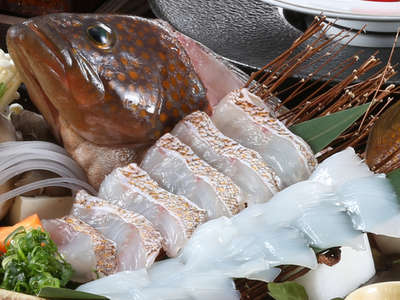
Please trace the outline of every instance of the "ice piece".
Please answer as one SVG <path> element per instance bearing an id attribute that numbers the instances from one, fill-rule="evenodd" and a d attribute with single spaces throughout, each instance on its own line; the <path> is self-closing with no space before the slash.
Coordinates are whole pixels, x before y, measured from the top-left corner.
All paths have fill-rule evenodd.
<path id="1" fill-rule="evenodd" d="M 397 196 L 390 182 L 384 174 L 380 174 L 351 180 L 337 188 L 337 193 L 341 202 L 343 202 L 352 219 L 355 228 L 367 232 L 395 237 L 400 237 L 400 206 L 398 202 Z"/>
<path id="2" fill-rule="evenodd" d="M 51 238 L 57 245 L 60 252 L 71 265 L 75 273 L 72 279 L 77 282 L 84 282 L 96 279 L 99 276 L 109 275 L 116 272 L 117 264 L 117 252 L 115 243 L 105 238 L 101 233 L 82 221 L 70 216 L 58 219 L 42 220 L 43 227 L 50 234 Z"/>
<path id="3" fill-rule="evenodd" d="M 143 170 L 139 168 L 136 164 L 133 163 L 125 167 L 115 169 L 112 173 L 107 176 L 100 186 L 100 188 L 98 196 L 122 208 L 139 213 L 146 217 L 156 228 L 163 235 L 163 246 L 168 256 L 176 256 L 180 250 L 191 236 L 195 228 L 206 220 L 206 211 L 200 208 L 195 204 L 184 197 L 170 193 L 163 189 Z"/>
<path id="4" fill-rule="evenodd" d="M 275 118 L 264 108 L 255 104 L 253 100 L 239 90 L 235 90 L 227 95 L 214 109 L 212 120 L 216 127 L 225 135 L 235 140 L 244 146 L 254 150 L 258 152 L 279 177 L 284 187 L 288 186 L 299 181 L 307 179 L 316 166 L 317 162 L 311 149 L 301 138 L 295 135 L 286 128 L 283 123 Z"/>
<path id="5" fill-rule="evenodd" d="M 145 217 L 141 215 L 118 207 L 108 202 L 96 197 L 90 195 L 85 191 L 82 190 L 77 193 L 72 209 L 72 214 L 101 232 L 107 238 L 116 242 L 118 253 L 118 271 L 133 270 L 151 266 L 159 253 L 161 246 L 162 239 L 161 235 Z"/>
<path id="6" fill-rule="evenodd" d="M 231 216 L 239 212 L 242 207 L 240 206 L 241 200 L 240 190 L 233 182 L 230 178 L 219 172 L 195 155 L 191 149 L 177 138 L 168 133 L 160 138 L 153 147 L 149 149 L 140 165 L 146 172 L 164 188 L 173 193 L 185 196 L 199 206 L 207 211 L 208 217 L 212 219 L 221 216 Z"/>
<path id="7" fill-rule="evenodd" d="M 197 155 L 219 171 L 230 177 L 240 188 L 243 193 L 243 200 L 248 204 L 267 202 L 276 192 L 280 190 L 280 180 L 272 169 L 264 162 L 262 158 L 256 151 L 246 148 L 230 138 L 222 134 L 214 125 L 206 113 L 198 111 L 187 116 L 177 124 L 171 133 L 176 136 L 183 142 L 189 146 Z"/>

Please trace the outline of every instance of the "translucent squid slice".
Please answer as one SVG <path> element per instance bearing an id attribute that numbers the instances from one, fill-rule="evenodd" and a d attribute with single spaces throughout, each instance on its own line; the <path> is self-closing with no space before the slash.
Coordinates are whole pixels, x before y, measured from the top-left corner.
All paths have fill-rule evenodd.
<path id="1" fill-rule="evenodd" d="M 116 242 L 118 253 L 118 271 L 133 270 L 151 266 L 159 253 L 161 246 L 162 239 L 161 235 L 144 216 L 125 210 L 99 198 L 91 196 L 86 192 L 82 190 L 77 193 L 72 209 L 72 214 L 104 234 L 105 237 Z"/>
<path id="2" fill-rule="evenodd" d="M 389 180 L 382 174 L 355 179 L 343 184 L 338 188 L 337 193 L 341 202 L 343 202 L 352 219 L 355 228 L 367 232 L 395 237 L 400 237 L 400 206 L 398 202 L 397 196 Z"/>
<path id="3" fill-rule="evenodd" d="M 224 135 L 216 128 L 206 113 L 198 111 L 187 116 L 177 124 L 171 133 L 176 136 L 183 142 L 189 146 L 197 155 L 219 171 L 230 177 L 240 188 L 244 195 L 243 200 L 248 204 L 267 202 L 276 192 L 280 190 L 280 180 L 272 169 L 265 163 L 260 155 L 255 151 L 244 147 L 235 141 Z"/>
<path id="4" fill-rule="evenodd" d="M 184 197 L 170 193 L 160 187 L 146 172 L 139 168 L 136 164 L 133 163 L 125 167 L 116 169 L 106 177 L 100 186 L 99 197 L 125 209 L 139 213 L 146 217 L 156 228 L 163 235 L 163 246 L 168 256 L 176 256 L 180 250 L 191 236 L 195 228 L 206 220 L 206 211 L 200 208 L 195 204 Z"/>
<path id="5" fill-rule="evenodd" d="M 142 270 L 121 272 L 110 276 L 81 285 L 77 290 L 105 296 L 112 300 L 178 300 L 240 300 L 240 294 L 235 288 L 233 280 L 222 274 L 217 272 L 199 272 L 187 269 L 185 266 L 174 259 L 169 259 L 156 264 L 147 272 L 143 268 Z"/>
<path id="6" fill-rule="evenodd" d="M 201 271 L 210 270 L 215 270 L 233 278 L 246 278 L 267 281 L 273 281 L 280 271 L 275 266 L 294 263 L 314 269 L 317 265 L 315 254 L 308 246 L 308 241 L 304 238 L 303 234 L 294 228 L 284 227 L 264 227 L 262 222 L 258 223 L 251 219 L 241 218 L 239 213 L 233 220 L 223 217 L 213 220 L 199 226 L 192 237 L 183 250 L 181 258 L 188 268 Z M 245 222 L 251 222 L 257 227 L 249 226 L 241 226 Z"/>
<path id="7" fill-rule="evenodd" d="M 310 177 L 310 180 L 317 181 L 331 186 L 335 188 L 353 179 L 365 177 L 373 175 L 373 171 L 370 171 L 368 167 L 355 152 L 353 148 L 349 147 L 344 150 L 332 155 L 326 159 L 318 165 L 313 173 Z"/>
<path id="8" fill-rule="evenodd" d="M 225 135 L 235 140 L 244 146 L 257 151 L 263 158 L 268 165 L 274 170 L 281 180 L 283 186 L 285 187 L 297 182 L 308 178 L 316 166 L 317 162 L 311 149 L 302 139 L 291 132 L 280 121 L 275 118 L 264 108 L 255 104 L 251 97 L 239 90 L 230 93 L 214 108 L 212 120 L 216 127 Z"/>
<path id="9" fill-rule="evenodd" d="M 77 282 L 86 282 L 102 276 L 106 276 L 115 273 L 117 268 L 117 252 L 115 243 L 105 238 L 101 233 L 82 221 L 73 217 L 68 216 L 59 219 L 43 220 L 42 223 L 45 230 L 50 234 L 51 238 L 57 245 L 60 252 L 71 265 L 75 273 L 72 279 Z"/>
<path id="10" fill-rule="evenodd" d="M 351 219 L 347 215 L 345 207 L 338 196 L 333 192 L 331 187 L 318 182 L 308 181 L 303 181 L 289 187 L 274 196 L 270 201 L 270 205 L 265 205 L 265 212 L 264 216 L 269 223 L 274 222 L 287 222 L 303 231 L 308 238 L 311 246 L 321 249 L 326 249 L 339 246 L 350 246 L 356 249 L 364 249 L 365 246 L 360 237 L 360 232 L 354 229 Z"/>
<path id="11" fill-rule="evenodd" d="M 221 216 L 231 216 L 239 212 L 241 208 L 241 200 L 240 189 L 233 182 L 230 178 L 219 172 L 202 160 L 186 145 L 177 138 L 170 134 L 165 134 L 157 141 L 155 145 L 148 150 L 140 166 L 155 180 L 164 188 L 173 193 L 184 196 L 206 210 L 209 218 L 212 219 Z"/>

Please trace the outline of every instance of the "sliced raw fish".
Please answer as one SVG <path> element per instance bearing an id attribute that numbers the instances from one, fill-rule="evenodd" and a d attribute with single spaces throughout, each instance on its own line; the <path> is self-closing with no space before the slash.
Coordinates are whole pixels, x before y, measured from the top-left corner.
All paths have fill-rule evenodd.
<path id="1" fill-rule="evenodd" d="M 230 93 L 214 108 L 212 120 L 216 127 L 225 135 L 235 140 L 244 146 L 257 151 L 280 178 L 283 186 L 288 186 L 299 181 L 307 179 L 311 174 L 317 164 L 317 162 L 311 149 L 301 138 L 295 135 L 289 130 L 278 119 L 274 118 L 268 110 L 258 105 L 254 104 L 254 100 L 246 94 L 237 90 Z"/>
<path id="2" fill-rule="evenodd" d="M 341 202 L 343 202 L 352 219 L 355 228 L 367 232 L 400 238 L 400 206 L 395 192 L 389 180 L 382 174 L 355 179 L 343 184 L 338 188 L 337 193 Z"/>
<path id="3" fill-rule="evenodd" d="M 270 199 L 280 188 L 280 180 L 272 169 L 264 162 L 262 158 L 256 151 L 246 148 L 230 138 L 224 135 L 216 128 L 207 114 L 203 112 L 197 111 L 187 116 L 177 124 L 171 133 L 176 136 L 183 142 L 189 146 L 197 155 L 219 171 L 230 177 L 240 188 L 243 193 L 243 200 L 248 204 L 261 203 Z"/>
<path id="4" fill-rule="evenodd" d="M 105 237 L 116 242 L 118 253 L 118 271 L 133 270 L 151 266 L 160 251 L 162 239 L 161 235 L 145 217 L 141 215 L 118 207 L 108 202 L 96 197 L 90 195 L 85 191 L 82 190 L 77 193 L 72 209 L 72 214 L 96 229 L 103 233 Z"/>
<path id="5" fill-rule="evenodd" d="M 331 186 L 335 188 L 353 179 L 365 177 L 370 176 L 374 174 L 355 152 L 353 148 L 349 147 L 344 150 L 337 153 L 327 158 L 321 163 L 317 166 L 315 170 L 309 179 L 311 180 L 320 182 Z"/>
<path id="6" fill-rule="evenodd" d="M 207 211 L 208 217 L 212 219 L 221 216 L 231 216 L 239 212 L 241 208 L 241 200 L 240 189 L 233 182 L 230 178 L 219 172 L 202 160 L 186 145 L 177 138 L 172 135 L 167 133 L 160 138 L 153 147 L 149 149 L 141 163 L 141 168 L 143 169 L 164 188 L 171 192 L 179 195 L 183 195 Z"/>
<path id="7" fill-rule="evenodd" d="M 157 229 L 163 235 L 163 246 L 168 256 L 176 256 L 180 250 L 191 236 L 195 228 L 206 220 L 206 211 L 200 208 L 195 204 L 184 197 L 170 193 L 162 188 L 143 170 L 139 168 L 136 164 L 132 163 L 125 167 L 116 169 L 110 174 L 105 179 L 101 184 L 98 196 L 122 208 L 139 213 L 146 217 Z"/>
<path id="8" fill-rule="evenodd" d="M 179 300 L 240 300 L 240 294 L 235 288 L 233 280 L 223 274 L 216 272 L 199 272 L 190 270 L 173 258 L 156 264 L 147 272 L 143 268 L 142 270 L 121 272 L 80 286 L 77 290 L 105 296 L 112 300 Z"/>
<path id="9" fill-rule="evenodd" d="M 99 276 L 106 276 L 115 273 L 117 268 L 117 252 L 115 243 L 105 238 L 101 233 L 82 221 L 71 216 L 67 216 L 59 219 L 43 220 L 42 223 L 45 230 L 50 234 L 51 238 L 57 245 L 60 252 L 72 266 L 74 273 L 73 280 L 79 282 L 85 282 L 96 279 Z"/>

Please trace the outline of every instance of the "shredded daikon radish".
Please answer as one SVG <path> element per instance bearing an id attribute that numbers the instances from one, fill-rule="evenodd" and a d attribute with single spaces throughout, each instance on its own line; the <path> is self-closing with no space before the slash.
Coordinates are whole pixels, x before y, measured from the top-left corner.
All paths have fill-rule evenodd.
<path id="1" fill-rule="evenodd" d="M 3 202 L 8 200 L 17 196 L 33 190 L 39 189 L 51 186 L 63 187 L 68 188 L 75 191 L 82 189 L 84 189 L 91 193 L 95 195 L 96 193 L 92 186 L 85 182 L 75 178 L 54 178 L 42 180 L 35 182 L 22 186 L 0 195 L 0 204 Z"/>
<path id="2" fill-rule="evenodd" d="M 42 180 L 28 184 L 7 192 L 0 195 L 0 203 L 7 200 L 30 191 L 50 186 L 57 186 L 69 188 L 73 190 L 84 189 L 96 195 L 96 191 L 86 182 L 86 176 L 84 172 L 80 167 L 67 153 L 62 147 L 51 143 L 39 141 L 32 141 L 28 142 L 10 142 L 0 143 L 0 185 L 6 182 L 16 176 L 32 170 L 47 170 L 62 177 Z"/>

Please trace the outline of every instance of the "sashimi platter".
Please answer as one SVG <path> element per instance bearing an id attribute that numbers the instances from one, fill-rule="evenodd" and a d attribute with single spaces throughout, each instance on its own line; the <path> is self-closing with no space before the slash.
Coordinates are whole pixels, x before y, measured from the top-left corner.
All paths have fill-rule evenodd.
<path id="1" fill-rule="evenodd" d="M 379 53 L 364 60 L 356 55 L 348 58 L 331 70 L 323 69 L 345 46 L 340 40 L 347 34 L 346 29 L 332 37 L 324 34 L 331 26 L 324 16 L 318 16 L 290 48 L 257 72 L 246 74 L 203 45 L 177 31 L 165 21 L 120 15 L 72 14 L 52 14 L 26 20 L 9 28 L 7 35 L 7 52 L 0 51 L 0 216 L 0 299 L 25 299 L 195 300 L 275 299 L 324 300 L 348 298 L 360 287 L 375 282 L 380 271 L 394 269 L 400 258 L 400 120 L 400 88 L 389 83 L 396 70 L 396 62 L 379 60 Z M 295 82 L 288 80 L 295 71 L 310 65 L 316 68 L 309 76 Z M 27 90 L 29 101 L 19 101 L 21 89 Z M 315 74 L 321 75 L 326 81 L 312 80 Z M 347 74 L 343 80 L 337 81 L 338 74 Z"/>

